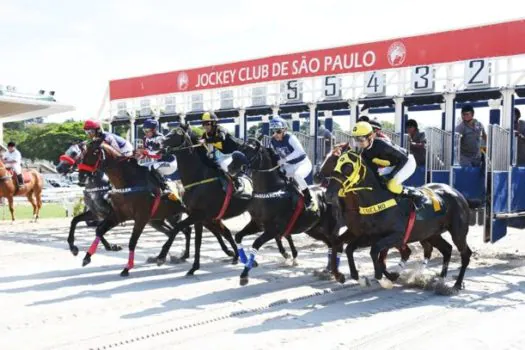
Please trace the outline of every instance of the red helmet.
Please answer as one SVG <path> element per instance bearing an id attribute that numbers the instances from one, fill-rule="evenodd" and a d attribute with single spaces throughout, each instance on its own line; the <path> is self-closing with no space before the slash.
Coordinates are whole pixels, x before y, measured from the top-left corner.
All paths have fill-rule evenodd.
<path id="1" fill-rule="evenodd" d="M 84 130 L 96 130 L 101 128 L 101 124 L 97 121 L 91 120 L 86 120 L 83 127 Z"/>

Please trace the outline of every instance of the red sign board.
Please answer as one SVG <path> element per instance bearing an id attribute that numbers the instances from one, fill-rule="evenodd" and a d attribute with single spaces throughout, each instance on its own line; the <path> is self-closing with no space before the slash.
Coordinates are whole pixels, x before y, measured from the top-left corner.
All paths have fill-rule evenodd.
<path id="1" fill-rule="evenodd" d="M 334 48 L 283 55 L 214 66 L 123 79 L 110 81 L 110 100 L 140 97 L 154 95 L 220 88 L 265 82 L 366 71 L 459 61 L 478 58 L 509 56 L 525 53 L 525 20 L 509 22 L 458 30 Z"/>

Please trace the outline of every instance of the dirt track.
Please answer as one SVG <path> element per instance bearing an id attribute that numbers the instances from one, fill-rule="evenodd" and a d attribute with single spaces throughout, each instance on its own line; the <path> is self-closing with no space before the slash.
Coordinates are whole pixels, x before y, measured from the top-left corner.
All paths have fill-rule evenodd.
<path id="1" fill-rule="evenodd" d="M 127 260 L 127 242 L 130 226 L 119 227 L 107 237 L 110 242 L 122 245 L 125 250 L 115 253 L 99 250 L 88 267 L 81 268 L 82 257 L 93 237 L 93 230 L 80 225 L 76 241 L 82 253 L 73 258 L 65 241 L 69 221 L 53 220 L 35 224 L 21 223 L 0 225 L 0 299 L 2 314 L 0 321 L 0 349 L 101 349 L 105 348 L 146 349 L 162 347 L 192 349 L 232 349 L 240 346 L 252 349 L 288 348 L 359 349 L 441 349 L 445 348 L 492 349 L 525 349 L 525 326 L 522 319 L 525 309 L 525 231 L 512 230 L 508 237 L 494 245 L 482 244 L 481 227 L 471 227 L 468 241 L 475 252 L 465 279 L 466 289 L 457 297 L 442 297 L 432 292 L 397 284 L 393 290 L 382 290 L 377 287 L 363 288 L 350 280 L 344 285 L 318 279 L 312 272 L 326 265 L 326 248 L 303 235 L 294 237 L 299 250 L 299 267 L 284 266 L 273 242 L 262 249 L 258 258 L 260 266 L 252 271 L 249 286 L 240 287 L 237 279 L 243 267 L 229 264 L 212 235 L 205 234 L 200 271 L 193 277 L 184 277 L 191 263 L 160 266 L 144 264 L 146 257 L 156 255 L 163 241 L 163 235 L 149 230 L 143 234 L 136 252 L 136 267 L 129 278 L 120 278 L 119 273 Z M 371 263 L 367 250 L 357 252 L 357 263 L 362 275 L 371 275 Z M 417 267 L 421 258 L 420 245 L 414 245 L 414 252 L 409 269 Z M 428 274 L 439 271 L 441 256 L 435 251 Z M 239 230 L 246 217 L 226 222 L 233 231 Z M 459 256 L 454 249 L 450 278 L 455 276 Z M 182 240 L 178 238 L 171 253 L 180 253 Z M 348 265 L 343 257 L 342 270 L 348 276 Z M 397 263 L 397 254 L 391 254 L 389 265 Z"/>

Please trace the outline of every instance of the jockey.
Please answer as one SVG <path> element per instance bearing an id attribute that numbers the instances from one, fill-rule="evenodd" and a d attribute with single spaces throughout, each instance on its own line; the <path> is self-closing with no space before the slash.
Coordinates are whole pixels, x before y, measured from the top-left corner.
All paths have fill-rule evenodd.
<path id="1" fill-rule="evenodd" d="M 144 146 L 143 156 L 151 159 L 152 161 L 145 164 L 159 182 L 164 192 L 167 188 L 164 177 L 173 174 L 177 169 L 177 162 L 174 155 L 165 155 L 161 154 L 163 144 L 165 137 L 158 131 L 159 127 L 158 121 L 154 119 L 147 119 L 143 125 L 143 130 L 145 135 L 143 139 L 143 148 Z"/>
<path id="2" fill-rule="evenodd" d="M 213 112 L 205 112 L 202 116 L 202 125 L 205 131 L 202 136 L 201 140 L 207 147 L 210 158 L 214 158 L 222 170 L 227 174 L 228 172 L 228 165 L 232 162 L 231 154 L 239 149 L 239 145 L 243 142 L 230 135 L 226 129 L 218 125 L 218 118 Z"/>
<path id="3" fill-rule="evenodd" d="M 16 175 L 16 192 L 23 190 L 25 186 L 22 174 L 22 170 L 21 165 L 22 157 L 20 152 L 16 148 L 16 143 L 12 141 L 7 144 L 7 151 L 3 156 L 3 160 L 7 169 L 12 169 Z"/>
<path id="4" fill-rule="evenodd" d="M 89 138 L 94 139 L 101 139 L 108 144 L 125 156 L 133 156 L 133 148 L 130 142 L 115 134 L 102 131 L 101 125 L 98 121 L 90 120 L 86 120 L 84 124 L 83 128 Z"/>
<path id="5" fill-rule="evenodd" d="M 291 133 L 287 133 L 288 124 L 279 117 L 274 117 L 270 122 L 270 130 L 272 133 L 271 146 L 280 158 L 278 164 L 282 166 L 287 177 L 295 180 L 304 198 L 307 210 L 313 209 L 311 195 L 309 191 L 307 183 L 305 179 L 312 171 L 312 164 L 297 137 Z"/>
<path id="6" fill-rule="evenodd" d="M 379 175 L 386 180 L 386 186 L 389 191 L 412 199 L 415 205 L 418 210 L 423 205 L 424 197 L 421 193 L 413 188 L 401 184 L 412 175 L 416 168 L 416 162 L 412 154 L 408 155 L 404 149 L 396 145 L 377 137 L 370 123 L 366 122 L 357 122 L 352 131 L 352 136 L 355 137 L 358 145 L 362 150 L 361 156 L 372 166 L 378 169 Z M 380 170 L 379 167 L 385 167 Z"/>

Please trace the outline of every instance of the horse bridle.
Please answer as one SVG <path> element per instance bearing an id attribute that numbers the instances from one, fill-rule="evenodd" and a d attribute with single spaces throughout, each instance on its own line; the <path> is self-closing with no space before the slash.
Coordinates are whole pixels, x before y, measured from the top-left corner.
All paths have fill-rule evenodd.
<path id="1" fill-rule="evenodd" d="M 260 152 L 261 144 L 258 140 L 254 140 L 257 148 L 255 149 L 255 153 L 252 157 L 248 159 L 248 162 L 251 166 L 252 161 L 259 160 L 259 162 L 261 161 L 257 158 L 259 158 L 262 156 Z M 269 169 L 250 169 L 250 171 L 255 172 L 262 172 L 260 173 L 268 172 L 272 172 L 280 168 L 280 164 L 275 166 Z M 246 142 L 249 146 L 251 140 L 253 140 L 254 139 L 250 139 Z"/>
<path id="2" fill-rule="evenodd" d="M 94 165 L 89 165 L 85 164 L 82 162 L 77 166 L 79 171 L 81 170 L 84 171 L 93 173 L 100 169 L 99 168 L 100 164 L 104 162 L 106 160 L 106 156 L 105 151 L 101 144 L 97 147 L 100 151 L 100 152 L 97 157 L 97 159 Z M 86 149 L 85 153 L 88 150 Z"/>

